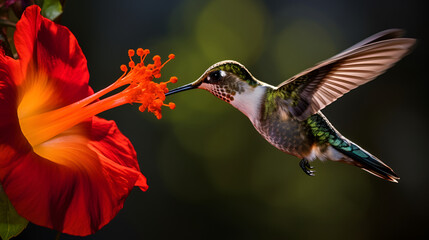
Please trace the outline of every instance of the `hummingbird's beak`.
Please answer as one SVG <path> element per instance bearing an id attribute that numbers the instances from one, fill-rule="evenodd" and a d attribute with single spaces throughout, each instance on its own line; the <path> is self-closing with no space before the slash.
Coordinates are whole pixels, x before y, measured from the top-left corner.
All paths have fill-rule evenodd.
<path id="1" fill-rule="evenodd" d="M 166 96 L 176 93 L 187 90 L 193 89 L 197 87 L 194 83 L 191 83 L 187 84 L 183 86 L 170 90 L 169 91 L 169 92 L 164 95 Z"/>

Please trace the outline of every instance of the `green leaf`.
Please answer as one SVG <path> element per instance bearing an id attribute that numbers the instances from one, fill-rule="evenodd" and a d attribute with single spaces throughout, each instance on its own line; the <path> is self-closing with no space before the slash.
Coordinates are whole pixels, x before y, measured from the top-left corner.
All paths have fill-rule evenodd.
<path id="1" fill-rule="evenodd" d="M 51 20 L 54 20 L 62 14 L 63 10 L 60 0 L 44 0 L 42 1 L 41 2 L 41 14 L 47 18 Z"/>
<path id="2" fill-rule="evenodd" d="M 9 240 L 9 239 L 18 235 L 24 230 L 28 223 L 28 220 L 18 215 L 18 214 L 12 205 L 5 193 L 3 189 L 0 184 L 0 235 L 1 239 L 5 240 Z"/>

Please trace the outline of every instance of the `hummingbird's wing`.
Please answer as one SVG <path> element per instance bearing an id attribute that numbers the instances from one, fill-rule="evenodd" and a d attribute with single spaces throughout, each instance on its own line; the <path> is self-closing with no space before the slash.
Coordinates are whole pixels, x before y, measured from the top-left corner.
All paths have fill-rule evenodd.
<path id="1" fill-rule="evenodd" d="M 390 29 L 376 34 L 356 44 L 331 58 L 320 63 L 312 68 L 306 70 L 280 84 L 276 89 L 282 92 L 285 99 L 288 103 L 289 110 L 293 116 L 302 121 L 322 109 L 349 91 L 361 85 L 370 81 L 381 74 L 408 53 L 416 40 L 409 38 L 400 38 L 402 31 L 395 29 Z"/>

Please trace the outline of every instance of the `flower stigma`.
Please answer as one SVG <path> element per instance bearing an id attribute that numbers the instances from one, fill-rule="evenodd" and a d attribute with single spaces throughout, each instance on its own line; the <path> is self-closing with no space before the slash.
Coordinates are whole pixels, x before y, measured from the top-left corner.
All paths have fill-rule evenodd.
<path id="1" fill-rule="evenodd" d="M 74 126 L 102 112 L 126 104 L 131 104 L 136 103 L 141 104 L 138 109 L 142 112 L 146 110 L 153 113 L 157 119 L 162 119 L 161 107 L 165 106 L 171 109 L 175 109 L 175 104 L 171 102 L 167 104 L 164 103 L 165 99 L 165 93 L 168 93 L 167 83 L 177 83 L 177 77 L 171 77 L 169 81 L 157 83 L 153 82 L 153 78 L 161 78 L 161 70 L 167 62 L 174 59 L 175 55 L 171 53 L 163 64 L 159 55 L 154 55 L 152 64 L 144 65 L 144 60 L 150 52 L 148 49 L 139 48 L 135 51 L 132 49 L 128 50 L 129 61 L 128 66 L 122 64 L 120 68 L 123 72 L 122 76 L 109 86 L 83 99 L 69 105 L 57 109 L 31 116 L 20 118 L 19 120 L 22 132 L 26 138 L 33 147 L 46 141 L 52 138 Z M 113 95 L 102 98 L 105 95 L 119 88 L 126 86 L 123 90 Z M 136 54 L 139 58 L 138 64 L 132 59 Z"/>

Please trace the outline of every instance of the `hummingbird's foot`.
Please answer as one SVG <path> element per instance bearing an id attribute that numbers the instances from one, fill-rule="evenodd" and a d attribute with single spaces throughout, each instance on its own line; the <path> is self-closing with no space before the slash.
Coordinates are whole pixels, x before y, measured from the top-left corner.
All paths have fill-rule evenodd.
<path id="1" fill-rule="evenodd" d="M 304 159 L 301 160 L 299 164 L 302 169 L 307 175 L 311 176 L 315 176 L 315 171 L 309 170 L 314 168 L 309 164 L 308 160 L 304 158 Z"/>

